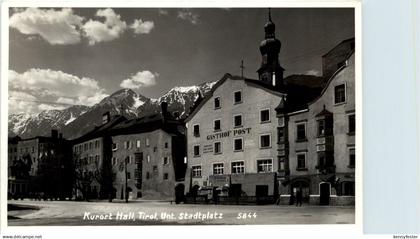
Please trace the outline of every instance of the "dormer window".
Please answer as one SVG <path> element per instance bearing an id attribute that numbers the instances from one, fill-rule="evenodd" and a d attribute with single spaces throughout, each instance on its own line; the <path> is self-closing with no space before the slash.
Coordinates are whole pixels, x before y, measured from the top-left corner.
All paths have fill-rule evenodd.
<path id="1" fill-rule="evenodd" d="M 241 91 L 237 91 L 235 92 L 234 93 L 234 104 L 237 104 L 242 103 L 242 95 Z"/>

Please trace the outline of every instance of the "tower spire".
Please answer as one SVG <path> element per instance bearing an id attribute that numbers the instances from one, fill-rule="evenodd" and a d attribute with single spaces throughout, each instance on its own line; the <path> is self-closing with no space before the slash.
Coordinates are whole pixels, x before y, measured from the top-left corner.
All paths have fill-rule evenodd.
<path id="1" fill-rule="evenodd" d="M 276 87 L 281 88 L 283 84 L 283 73 L 284 69 L 280 66 L 279 61 L 279 55 L 281 46 L 281 42 L 276 38 L 275 33 L 275 25 L 272 20 L 271 13 L 271 8 L 268 8 L 268 20 L 264 27 L 265 35 L 265 39 L 261 42 L 260 47 L 260 51 L 262 56 L 262 60 L 260 68 L 258 69 L 259 79 L 264 82 L 271 85 Z"/>

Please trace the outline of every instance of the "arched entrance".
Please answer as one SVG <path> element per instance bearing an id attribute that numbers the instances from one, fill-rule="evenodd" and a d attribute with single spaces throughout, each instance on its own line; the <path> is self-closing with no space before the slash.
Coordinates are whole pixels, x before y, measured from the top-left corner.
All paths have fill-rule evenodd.
<path id="1" fill-rule="evenodd" d="M 185 192 L 185 185 L 181 183 L 175 186 L 175 200 L 176 204 L 180 204 L 178 203 L 185 201 L 184 190 Z"/>
<path id="2" fill-rule="evenodd" d="M 302 193 L 302 203 L 309 203 L 310 188 L 309 187 L 309 181 L 304 179 L 297 179 L 291 183 L 291 195 L 293 195 L 296 197 L 298 191 L 300 190 Z"/>
<path id="3" fill-rule="evenodd" d="M 320 183 L 320 205 L 329 205 L 330 197 L 331 186 L 330 183 L 324 182 L 322 183 Z"/>

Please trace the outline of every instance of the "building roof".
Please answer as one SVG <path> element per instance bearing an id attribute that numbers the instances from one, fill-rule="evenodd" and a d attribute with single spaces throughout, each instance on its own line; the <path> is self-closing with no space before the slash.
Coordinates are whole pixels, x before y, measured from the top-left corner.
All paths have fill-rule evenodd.
<path id="1" fill-rule="evenodd" d="M 18 136 L 13 136 L 15 137 L 8 137 L 8 144 L 16 144 L 22 139 Z"/>
<path id="2" fill-rule="evenodd" d="M 355 37 L 353 37 L 342 41 L 335 46 L 333 48 L 323 55 L 321 56 L 324 57 L 332 53 L 338 48 L 345 44 L 352 44 L 350 43 L 355 42 Z"/>
<path id="3" fill-rule="evenodd" d="M 140 133 L 151 132 L 158 129 L 161 129 L 170 134 L 178 135 L 183 134 L 178 130 L 178 126 L 182 125 L 181 121 L 175 119 L 170 113 L 166 113 L 164 116 L 163 113 L 154 113 L 146 116 L 134 119 L 128 120 L 123 121 L 115 125 L 109 129 L 109 134 L 113 136 L 123 134 L 135 134 Z"/>
<path id="4" fill-rule="evenodd" d="M 126 120 L 125 116 L 117 115 L 110 119 L 110 121 L 104 124 L 97 126 L 95 126 L 95 128 L 80 137 L 73 140 L 72 142 L 74 143 L 78 143 L 90 140 L 96 138 L 104 136 L 107 131 L 114 126 Z"/>
<path id="5" fill-rule="evenodd" d="M 253 79 L 246 78 L 238 76 L 234 76 L 228 73 L 226 73 L 213 87 L 206 95 L 205 97 L 198 102 L 197 103 L 197 100 L 195 105 L 193 105 L 192 109 L 188 116 L 185 120 L 185 122 L 188 122 L 201 108 L 213 95 L 214 91 L 219 87 L 227 80 L 242 80 L 249 85 L 252 86 L 262 89 L 271 93 L 277 95 L 281 96 L 285 94 L 285 91 L 283 91 L 277 87 L 271 85 L 261 81 Z"/>

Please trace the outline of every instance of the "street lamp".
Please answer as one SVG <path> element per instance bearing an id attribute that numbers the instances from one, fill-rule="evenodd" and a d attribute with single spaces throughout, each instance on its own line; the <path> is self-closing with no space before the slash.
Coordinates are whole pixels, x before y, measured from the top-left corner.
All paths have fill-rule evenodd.
<path id="1" fill-rule="evenodd" d="M 127 166 L 129 158 L 129 156 L 127 156 L 124 161 L 125 173 L 125 202 L 128 203 L 128 190 L 127 192 L 128 185 L 127 170 Z"/>

